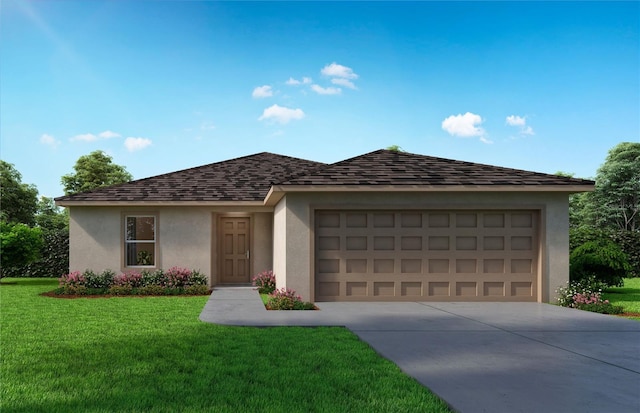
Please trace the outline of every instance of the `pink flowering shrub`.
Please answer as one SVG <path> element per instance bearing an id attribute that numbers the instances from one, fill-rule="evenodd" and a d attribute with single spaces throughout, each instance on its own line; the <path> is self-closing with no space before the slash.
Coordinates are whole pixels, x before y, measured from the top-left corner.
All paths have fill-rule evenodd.
<path id="1" fill-rule="evenodd" d="M 274 292 L 276 288 L 276 279 L 274 273 L 271 271 L 264 271 L 253 277 L 252 281 L 253 285 L 257 287 L 260 294 L 270 294 Z"/>
<path id="2" fill-rule="evenodd" d="M 165 272 L 166 282 L 166 286 L 170 288 L 174 288 L 183 287 L 188 284 L 191 276 L 191 271 L 185 268 L 173 267 Z"/>
<path id="3" fill-rule="evenodd" d="M 278 290 L 274 290 L 269 296 L 269 300 L 267 306 L 268 309 L 273 310 L 312 310 L 316 308 L 311 302 L 303 302 L 301 297 L 293 290 L 283 288 Z"/>
<path id="4" fill-rule="evenodd" d="M 84 277 L 79 271 L 75 271 L 68 274 L 64 275 L 59 278 L 59 286 L 62 287 L 66 285 L 83 285 L 85 281 Z"/>
<path id="5" fill-rule="evenodd" d="M 118 275 L 113 278 L 113 286 L 129 286 L 132 288 L 137 288 L 142 286 L 142 274 L 135 272 L 128 272 L 130 273 L 125 273 Z"/>
<path id="6" fill-rule="evenodd" d="M 555 291 L 558 295 L 557 301 L 559 305 L 566 307 L 607 314 L 619 314 L 623 312 L 622 306 L 614 306 L 607 300 L 602 300 L 602 294 L 603 284 L 591 277 L 577 281 L 573 281 L 566 287 L 562 287 Z"/>
<path id="7" fill-rule="evenodd" d="M 82 294 L 86 290 L 85 283 L 85 278 L 79 271 L 75 271 L 68 274 L 64 275 L 59 278 L 59 289 L 61 294 Z"/>
<path id="8" fill-rule="evenodd" d="M 198 271 L 177 267 L 173 267 L 165 272 L 161 270 L 136 272 L 129 272 L 117 275 L 108 269 L 99 274 L 87 269 L 83 274 L 77 271 L 60 277 L 59 282 L 59 288 L 54 292 L 58 294 L 79 295 L 87 295 L 91 294 L 98 295 L 106 294 L 117 295 L 174 295 L 183 294 L 196 295 L 207 294 L 209 290 L 206 277 Z"/>

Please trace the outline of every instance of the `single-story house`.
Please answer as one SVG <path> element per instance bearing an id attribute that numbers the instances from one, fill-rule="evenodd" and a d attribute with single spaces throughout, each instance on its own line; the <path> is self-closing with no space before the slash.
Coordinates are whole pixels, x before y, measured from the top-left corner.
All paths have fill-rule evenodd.
<path id="1" fill-rule="evenodd" d="M 386 150 L 380 150 L 331 164 L 327 164 L 269 153 L 261 153 L 57 198 L 56 204 L 70 209 L 70 270 L 127 271 L 181 266 L 206 272 L 211 285 L 250 283 L 253 274 L 273 269 L 279 287 L 291 288 L 308 301 L 553 301 L 556 289 L 568 281 L 569 253 L 569 194 L 593 190 L 593 181 Z"/>

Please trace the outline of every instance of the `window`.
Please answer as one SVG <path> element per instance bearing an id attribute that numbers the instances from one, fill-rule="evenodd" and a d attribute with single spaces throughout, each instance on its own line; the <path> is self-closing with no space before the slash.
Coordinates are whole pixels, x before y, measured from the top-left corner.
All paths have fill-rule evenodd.
<path id="1" fill-rule="evenodd" d="M 125 266 L 130 267 L 154 267 L 156 264 L 156 216 L 126 216 L 125 221 Z"/>

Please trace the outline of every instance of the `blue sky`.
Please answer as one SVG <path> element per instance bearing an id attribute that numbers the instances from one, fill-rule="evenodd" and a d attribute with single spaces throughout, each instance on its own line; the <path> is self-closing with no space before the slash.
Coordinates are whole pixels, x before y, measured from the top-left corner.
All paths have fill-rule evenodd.
<path id="1" fill-rule="evenodd" d="M 23 182 L 35 184 L 43 196 L 62 196 L 60 181 L 80 156 L 100 148 L 137 179 L 264 151 L 326 162 L 333 162 L 396 144 L 409 152 L 549 173 L 562 170 L 586 178 L 595 176 L 609 149 L 623 141 L 640 142 L 640 2 L 357 2 L 353 3 L 307 2 L 121 1 L 3 1 L 0 6 L 0 156 L 22 172 Z"/>

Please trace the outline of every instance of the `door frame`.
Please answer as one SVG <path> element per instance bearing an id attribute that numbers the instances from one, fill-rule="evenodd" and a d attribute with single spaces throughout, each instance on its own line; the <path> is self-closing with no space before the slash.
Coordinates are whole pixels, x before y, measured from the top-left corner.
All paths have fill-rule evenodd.
<path id="1" fill-rule="evenodd" d="M 247 283 L 251 283 L 251 274 L 253 274 L 253 252 L 254 248 L 253 237 L 253 218 L 251 214 L 241 214 L 227 213 L 225 214 L 218 214 L 216 218 L 217 231 L 216 232 L 216 254 L 217 262 L 216 266 L 217 274 L 217 282 L 220 284 L 234 284 L 232 283 L 227 283 L 222 279 L 223 267 L 224 263 L 223 258 L 223 252 L 224 244 L 223 240 L 224 236 L 224 229 L 222 224 L 225 219 L 234 218 L 244 218 L 248 219 L 249 247 L 248 270 L 248 279 Z"/>

